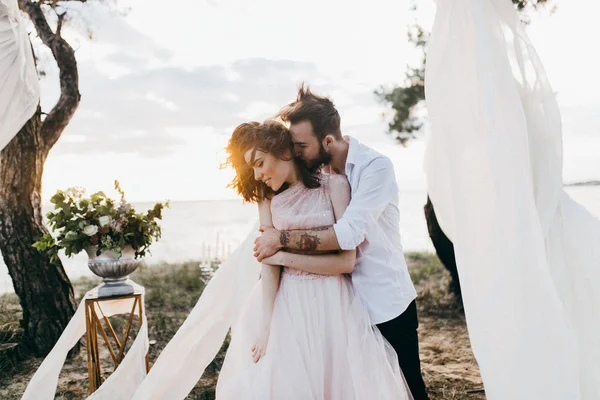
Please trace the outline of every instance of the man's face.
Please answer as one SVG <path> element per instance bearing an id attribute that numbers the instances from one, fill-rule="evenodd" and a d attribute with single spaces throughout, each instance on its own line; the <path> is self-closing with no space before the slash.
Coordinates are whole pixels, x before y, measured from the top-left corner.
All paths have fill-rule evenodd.
<path id="1" fill-rule="evenodd" d="M 300 157 L 305 163 L 310 170 L 315 170 L 325 164 L 329 164 L 331 161 L 331 156 L 320 142 L 314 132 L 310 121 L 302 121 L 298 123 L 290 126 L 290 130 L 294 146 L 294 150 L 296 157 Z"/>

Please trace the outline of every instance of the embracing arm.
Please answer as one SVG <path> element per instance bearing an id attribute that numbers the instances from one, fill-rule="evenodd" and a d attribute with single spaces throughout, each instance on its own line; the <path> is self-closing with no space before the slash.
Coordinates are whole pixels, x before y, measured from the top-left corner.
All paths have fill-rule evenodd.
<path id="1" fill-rule="evenodd" d="M 267 263 L 271 263 L 312 273 L 324 275 L 334 275 L 352 272 L 356 261 L 356 249 L 339 251 L 334 254 L 311 255 L 303 254 L 298 254 L 284 251 L 280 251 L 271 257 L 264 259 L 263 262 Z M 332 175 L 329 179 L 329 192 L 334 213 L 335 219 L 339 219 L 343 215 L 350 200 L 350 190 L 349 185 L 345 177 L 338 175 Z M 325 249 L 305 248 L 300 249 L 306 251 L 323 250 Z"/>
<path id="2" fill-rule="evenodd" d="M 345 250 L 355 249 L 358 245 L 364 241 L 368 226 L 375 222 L 397 193 L 397 188 L 392 161 L 387 158 L 381 157 L 372 161 L 364 170 L 361 175 L 358 187 L 342 217 L 338 219 L 335 225 L 309 230 L 300 230 L 280 231 L 267 227 L 260 227 L 264 234 L 257 239 L 257 245 L 255 255 L 259 261 L 266 257 L 274 254 L 281 249 L 320 251 L 344 249 Z"/>
<path id="3" fill-rule="evenodd" d="M 340 246 L 337 239 L 333 226 L 327 226 L 306 230 L 294 230 L 280 231 L 279 236 L 279 242 L 280 248 L 285 248 L 294 250 L 313 251 L 317 251 L 340 250 Z"/>
<path id="4" fill-rule="evenodd" d="M 341 250 L 334 230 L 334 226 L 327 226 L 310 229 L 292 230 L 284 230 L 280 231 L 268 226 L 261 226 L 260 230 L 263 234 L 255 240 L 254 256 L 260 261 L 265 258 L 273 255 L 277 252 L 283 249 L 294 251 L 311 252 L 319 252 Z"/>

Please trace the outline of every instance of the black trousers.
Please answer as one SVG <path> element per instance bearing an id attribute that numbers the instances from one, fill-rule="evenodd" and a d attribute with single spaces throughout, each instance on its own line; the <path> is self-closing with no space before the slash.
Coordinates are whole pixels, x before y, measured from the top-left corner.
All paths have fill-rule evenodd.
<path id="1" fill-rule="evenodd" d="M 399 363 L 405 378 L 413 396 L 414 400 L 429 400 L 421 373 L 418 339 L 417 331 L 418 325 L 416 301 L 413 301 L 404 313 L 389 321 L 377 325 L 378 329 L 395 350 L 398 356 Z"/>

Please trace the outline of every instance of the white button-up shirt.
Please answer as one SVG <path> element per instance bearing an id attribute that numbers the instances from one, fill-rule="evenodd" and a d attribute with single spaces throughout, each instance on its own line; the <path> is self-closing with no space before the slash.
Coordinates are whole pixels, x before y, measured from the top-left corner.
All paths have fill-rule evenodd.
<path id="1" fill-rule="evenodd" d="M 416 297 L 416 291 L 409 275 L 402 247 L 399 226 L 398 188 L 392 163 L 389 158 L 362 144 L 352 137 L 348 137 L 349 147 L 345 168 L 345 172 L 351 187 L 351 200 L 341 219 L 333 226 L 341 249 L 346 250 L 357 249 L 357 256 L 355 268 L 352 274 L 352 281 L 356 291 L 369 312 L 372 324 L 378 324 L 391 320 L 403 313 Z"/>

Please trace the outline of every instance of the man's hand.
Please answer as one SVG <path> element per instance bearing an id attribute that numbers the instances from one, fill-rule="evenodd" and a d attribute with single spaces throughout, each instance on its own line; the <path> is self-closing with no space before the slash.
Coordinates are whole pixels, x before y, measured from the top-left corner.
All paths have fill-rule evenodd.
<path id="1" fill-rule="evenodd" d="M 281 238 L 285 239 L 286 232 L 281 232 L 270 226 L 261 226 L 260 228 L 261 236 L 255 239 L 254 255 L 258 262 L 262 262 L 262 260 L 275 254 L 282 248 L 284 247 L 285 241 Z"/>

